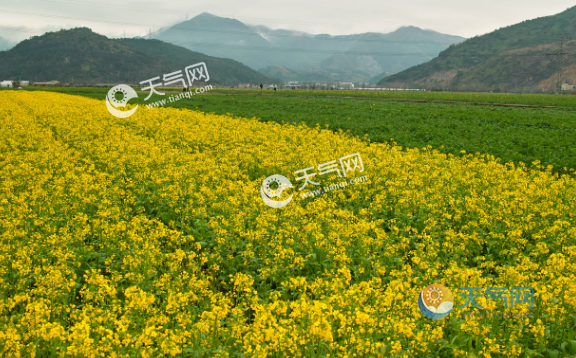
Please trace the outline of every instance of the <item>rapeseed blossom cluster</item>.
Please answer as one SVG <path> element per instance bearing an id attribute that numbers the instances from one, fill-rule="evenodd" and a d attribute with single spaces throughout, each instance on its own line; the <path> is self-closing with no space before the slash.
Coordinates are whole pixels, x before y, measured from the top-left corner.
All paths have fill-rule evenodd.
<path id="1" fill-rule="evenodd" d="M 522 165 L 503 164 L 491 156 L 475 154 L 456 158 L 428 148 L 406 149 L 320 128 L 263 123 L 256 120 L 166 108 L 139 111 L 127 120 L 111 116 L 101 101 L 54 93 L 5 91 L 0 98 L 0 355 L 15 357 L 150 357 L 167 356 L 222 357 L 307 357 L 469 357 L 532 356 L 544 350 L 570 352 L 574 345 L 574 319 L 576 312 L 576 180 L 552 174 L 550 168 L 528 169 Z M 416 302 L 421 289 L 434 282 L 450 288 L 532 286 L 536 291 L 533 315 L 520 319 L 466 317 L 457 313 L 436 321 L 423 317 Z M 306 200 L 297 196 L 285 209 L 271 209 L 260 200 L 260 185 L 268 175 L 289 173 L 353 153 L 361 153 L 369 182 Z M 478 298 L 478 302 L 490 309 L 504 309 L 498 302 Z M 466 301 L 455 294 L 455 307 Z"/>

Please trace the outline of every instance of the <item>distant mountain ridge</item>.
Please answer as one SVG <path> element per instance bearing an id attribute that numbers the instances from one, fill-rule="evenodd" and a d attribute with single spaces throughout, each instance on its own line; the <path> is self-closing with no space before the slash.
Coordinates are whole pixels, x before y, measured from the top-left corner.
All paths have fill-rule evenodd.
<path id="1" fill-rule="evenodd" d="M 86 84 L 111 83 L 124 83 L 135 84 L 148 79 L 181 70 L 190 65 L 200 62 L 205 62 L 209 70 L 211 84 L 234 85 L 241 83 L 271 83 L 275 81 L 234 60 L 217 58 L 194 52 L 184 48 L 156 40 L 136 39 L 111 39 L 93 32 L 87 28 L 78 28 L 48 33 L 23 41 L 8 51 L 0 51 L 0 79 L 43 81 L 57 80 L 64 83 Z"/>
<path id="2" fill-rule="evenodd" d="M 559 48 L 560 34 L 567 33 L 576 34 L 576 6 L 554 16 L 542 17 L 499 29 L 488 34 L 469 39 L 462 43 L 452 46 L 441 52 L 439 56 L 429 61 L 383 79 L 380 84 L 385 86 L 431 88 L 435 89 L 476 90 L 549 91 L 553 89 L 558 66 L 558 61 L 555 55 Z M 576 84 L 576 58 L 566 55 L 566 64 L 567 82 Z M 565 51 L 573 54 L 576 49 L 576 42 L 566 40 Z"/>
<path id="3" fill-rule="evenodd" d="M 267 75 L 274 72 L 292 74 L 282 80 L 289 80 L 296 77 L 303 81 L 319 78 L 336 81 L 368 81 L 373 77 L 388 72 L 397 72 L 432 59 L 449 46 L 465 39 L 461 37 L 442 34 L 431 30 L 423 30 L 416 27 L 404 27 L 388 34 L 370 33 L 336 36 L 323 34 L 314 35 L 303 32 L 279 29 L 275 30 L 259 25 L 246 25 L 235 19 L 225 18 L 203 13 L 187 21 L 175 25 L 156 34 L 155 38 L 213 56 L 231 58 L 240 62 Z M 279 66 L 291 71 L 275 71 Z"/>

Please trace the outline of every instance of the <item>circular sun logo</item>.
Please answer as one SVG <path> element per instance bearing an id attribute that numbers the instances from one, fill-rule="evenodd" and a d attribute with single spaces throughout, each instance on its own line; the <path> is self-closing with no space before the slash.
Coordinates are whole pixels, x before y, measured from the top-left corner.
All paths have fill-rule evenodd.
<path id="1" fill-rule="evenodd" d="M 437 305 L 442 301 L 443 293 L 442 288 L 432 286 L 426 293 L 425 301 L 431 305 Z"/>
<path id="2" fill-rule="evenodd" d="M 110 101 L 117 107 L 119 106 L 124 107 L 128 101 L 129 97 L 127 90 L 125 88 L 116 86 L 118 87 L 116 87 L 111 89 L 109 96 Z M 122 94 L 122 98 L 118 100 L 117 96 L 118 92 Z"/>
<path id="3" fill-rule="evenodd" d="M 269 177 L 271 178 L 263 183 L 264 190 L 270 197 L 274 197 L 279 196 L 282 192 L 284 188 L 282 187 L 282 183 L 280 179 L 275 177 Z"/>
<path id="4" fill-rule="evenodd" d="M 134 98 L 138 98 L 136 91 L 128 85 L 121 84 L 113 87 L 109 91 L 107 95 L 105 100 L 107 108 L 111 114 L 119 118 L 126 118 L 134 114 L 138 107 L 138 104 L 133 108 L 129 110 L 120 110 L 117 108 L 123 108 L 127 105 L 129 100 Z M 116 98 L 117 95 L 122 98 Z"/>
<path id="5" fill-rule="evenodd" d="M 418 301 L 421 312 L 427 317 L 433 319 L 440 319 L 447 316 L 453 308 L 453 296 L 450 290 L 442 285 L 435 284 L 425 287 L 420 293 Z"/>
<path id="6" fill-rule="evenodd" d="M 284 190 L 288 189 L 293 187 L 290 181 L 285 177 L 281 175 L 274 175 L 265 179 L 261 186 L 261 196 L 265 204 L 273 208 L 281 208 L 287 205 L 292 200 L 293 194 L 288 199 L 281 201 L 277 201 L 270 199 L 275 197 L 280 198 Z"/>

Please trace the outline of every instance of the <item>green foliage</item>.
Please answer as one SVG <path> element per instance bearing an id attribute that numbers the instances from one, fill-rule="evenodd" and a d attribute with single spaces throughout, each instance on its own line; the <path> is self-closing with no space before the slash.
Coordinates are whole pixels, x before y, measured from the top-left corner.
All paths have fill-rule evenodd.
<path id="1" fill-rule="evenodd" d="M 327 98 L 370 98 L 380 100 L 407 100 L 427 102 L 465 102 L 465 104 L 497 104 L 512 105 L 543 106 L 576 107 L 576 96 L 565 95 L 537 94 L 490 93 L 417 91 L 334 91 L 324 91 L 280 90 L 274 96 L 304 97 Z M 213 94 L 216 92 L 224 94 L 243 95 L 251 95 L 260 94 L 260 90 L 242 90 L 220 89 L 211 93 Z M 270 92 L 264 92 L 264 94 L 272 95 Z"/>

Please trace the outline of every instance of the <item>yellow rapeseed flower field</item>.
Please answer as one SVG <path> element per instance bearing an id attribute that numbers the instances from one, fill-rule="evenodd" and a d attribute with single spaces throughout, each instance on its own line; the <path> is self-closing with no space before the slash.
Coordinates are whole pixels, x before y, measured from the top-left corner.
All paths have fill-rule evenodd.
<path id="1" fill-rule="evenodd" d="M 120 120 L 110 115 L 102 101 L 54 93 L 3 91 L 0 98 L 0 353 L 10 357 L 373 357 L 474 357 L 529 356 L 545 352 L 568 355 L 575 352 L 576 292 L 576 180 L 551 174 L 550 169 L 530 170 L 477 154 L 456 158 L 428 148 L 419 150 L 379 144 L 326 129 L 268 123 L 247 119 L 166 108 L 137 111 L 134 116 Z M 295 171 L 352 154 L 361 153 L 369 182 L 309 199 L 296 198 L 283 209 L 268 208 L 260 199 L 260 184 L 272 174 L 291 175 Z M 474 307 L 457 308 L 465 302 L 458 287 L 497 287 L 528 286 L 535 288 L 534 316 L 520 319 L 461 317 Z M 449 287 L 455 295 L 455 310 L 444 319 L 430 320 L 419 311 L 418 296 L 423 287 L 435 283 Z M 478 298 L 478 303 L 495 310 L 510 310 L 497 301 Z M 528 311 L 524 305 L 511 310 Z"/>

